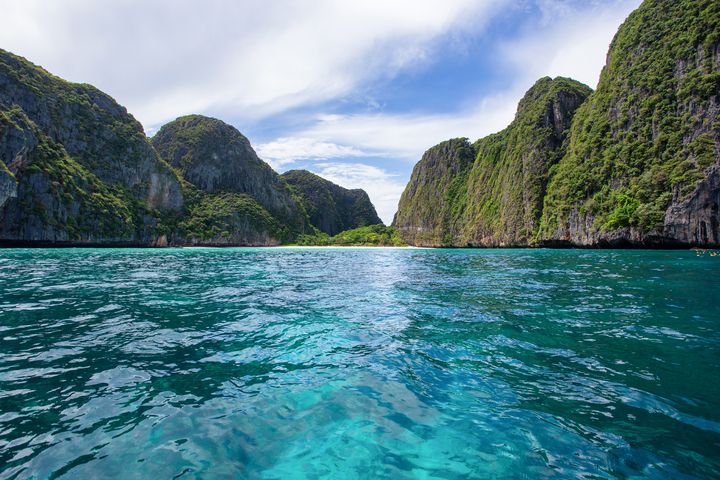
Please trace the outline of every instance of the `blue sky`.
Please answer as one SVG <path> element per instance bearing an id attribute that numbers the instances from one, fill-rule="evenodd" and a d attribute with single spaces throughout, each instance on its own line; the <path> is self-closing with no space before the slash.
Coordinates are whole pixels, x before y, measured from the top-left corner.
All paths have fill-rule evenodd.
<path id="1" fill-rule="evenodd" d="M 358 0 L 192 1 L 176 0 L 68 0 L 53 2 L 37 0 L 0 0 L 4 27 L 0 32 L 0 47 L 23 56 L 68 80 L 93 84 L 113 96 L 141 121 L 149 135 L 175 117 L 193 112 L 213 116 L 234 125 L 249 138 L 261 157 L 279 171 L 304 167 L 349 188 L 365 188 L 386 224 L 390 222 L 413 166 L 427 148 L 447 138 L 466 136 L 473 140 L 504 128 L 512 119 L 520 96 L 541 76 L 570 76 L 595 87 L 612 35 L 640 0 Z"/>

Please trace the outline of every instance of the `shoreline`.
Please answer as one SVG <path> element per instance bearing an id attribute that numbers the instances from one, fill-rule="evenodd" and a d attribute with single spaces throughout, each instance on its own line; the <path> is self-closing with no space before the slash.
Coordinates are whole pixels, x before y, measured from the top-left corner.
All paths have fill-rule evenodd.
<path id="1" fill-rule="evenodd" d="M 346 248 L 365 249 L 430 249 L 433 247 L 422 247 L 406 245 L 407 246 L 384 246 L 380 245 L 376 246 L 368 245 L 316 245 L 318 246 L 310 245 L 278 245 L 280 246 L 268 247 L 266 248 L 289 249 L 342 249 Z"/>
<path id="2" fill-rule="evenodd" d="M 671 242 L 650 242 L 646 243 L 618 242 L 604 242 L 593 245 L 578 245 L 567 242 L 547 242 L 542 244 L 528 245 L 487 246 L 479 245 L 456 246 L 416 245 L 397 246 L 393 245 L 247 245 L 206 244 L 182 245 L 135 242 L 54 242 L 31 240 L 0 240 L 0 249 L 67 249 L 81 248 L 153 249 L 184 249 L 213 248 L 217 249 L 232 248 L 296 249 L 413 249 L 480 250 L 535 250 L 539 249 L 552 250 L 696 250 L 720 250 L 720 245 L 696 245 Z"/>
<path id="3" fill-rule="evenodd" d="M 358 245 L 186 245 L 166 245 L 162 246 L 149 244 L 111 243 L 67 243 L 6 241 L 0 240 L 0 250 L 27 249 L 42 249 L 63 250 L 88 248 L 97 249 L 155 249 L 159 250 L 176 249 L 267 249 L 290 250 L 294 249 L 311 250 L 373 249 L 422 250 L 561 250 L 616 250 L 620 251 L 643 250 L 674 251 L 680 250 L 702 252 L 720 250 L 720 246 L 672 245 L 608 245 L 594 246 L 572 245 L 500 246 L 468 246 L 464 247 L 446 246 L 420 246 L 408 245 L 404 246 Z"/>

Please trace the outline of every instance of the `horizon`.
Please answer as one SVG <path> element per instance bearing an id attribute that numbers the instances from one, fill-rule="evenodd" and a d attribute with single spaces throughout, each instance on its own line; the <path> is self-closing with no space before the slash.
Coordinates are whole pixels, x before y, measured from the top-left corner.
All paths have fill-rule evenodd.
<path id="1" fill-rule="evenodd" d="M 182 115 L 197 114 L 215 117 L 237 128 L 249 139 L 259 156 L 279 172 L 304 168 L 346 188 L 362 188 L 368 193 L 382 221 L 390 225 L 410 173 L 424 151 L 441 141 L 461 136 L 474 140 L 503 129 L 512 121 L 519 99 L 540 77 L 570 77 L 595 88 L 611 38 L 629 13 L 639 5 L 639 0 L 586 1 L 531 0 L 441 3 L 436 1 L 350 4 L 283 2 L 268 6 L 254 0 L 237 4 L 218 0 L 198 9 L 188 2 L 143 4 L 136 1 L 97 4 L 79 0 L 49 5 L 34 0 L 20 4 L 2 2 L 9 27 L 0 31 L 0 46 L 69 81 L 91 84 L 112 96 L 138 120 L 150 137 L 164 124 Z"/>

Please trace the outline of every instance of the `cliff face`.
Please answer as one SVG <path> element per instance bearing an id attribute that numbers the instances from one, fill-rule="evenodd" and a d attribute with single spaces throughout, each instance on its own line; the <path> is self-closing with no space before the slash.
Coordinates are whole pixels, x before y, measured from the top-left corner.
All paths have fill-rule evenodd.
<path id="1" fill-rule="evenodd" d="M 519 104 L 515 119 L 508 128 L 498 134 L 481 139 L 475 145 L 478 154 L 469 176 L 467 188 L 467 204 L 463 212 L 461 243 L 471 245 L 502 246 L 525 245 L 532 243 L 539 226 L 542 205 L 551 168 L 558 162 L 564 152 L 563 144 L 575 112 L 591 92 L 588 87 L 573 80 L 562 78 L 542 78 L 529 90 Z"/>
<path id="2" fill-rule="evenodd" d="M 0 242 L 51 244 L 216 245 L 275 245 L 305 231 L 306 223 L 304 209 L 293 197 L 289 188 L 269 166 L 257 158 L 247 139 L 233 128 L 217 120 L 196 116 L 186 117 L 166 126 L 156 138 L 158 147 L 173 165 L 163 160 L 147 139 L 140 124 L 110 97 L 90 86 L 69 83 L 8 52 L 0 51 L 0 220 Z"/>
<path id="3" fill-rule="evenodd" d="M 515 121 L 505 130 L 474 143 L 475 161 L 457 153 L 470 146 L 449 141 L 429 150 L 417 166 L 400 202 L 394 223 L 404 240 L 414 245 L 483 246 L 564 245 L 591 246 L 720 246 L 720 33 L 720 2 L 709 0 L 646 0 L 622 25 L 612 43 L 597 90 L 588 96 L 590 90 L 568 79 L 541 79 L 521 101 Z"/>
<path id="4" fill-rule="evenodd" d="M 0 174 L 0 240 L 85 243 L 89 242 L 154 243 L 162 229 L 161 218 L 179 212 L 184 202 L 178 179 L 170 167 L 160 159 L 145 137 L 141 125 L 111 98 L 91 86 L 65 82 L 21 58 L 0 49 L 0 159 L 3 165 Z M 8 179 L 8 171 L 12 174 L 14 187 Z"/>
<path id="5" fill-rule="evenodd" d="M 162 127 L 152 139 L 152 143 L 161 156 L 177 169 L 186 180 L 201 190 L 209 193 L 228 192 L 245 193 L 253 197 L 268 210 L 278 215 L 293 219 L 297 216 L 297 204 L 286 185 L 272 168 L 258 157 L 246 137 L 233 127 L 217 119 L 196 115 L 192 115 L 179 118 Z"/>
<path id="6" fill-rule="evenodd" d="M 382 223 L 366 192 L 360 189 L 346 189 L 308 171 L 304 170 L 293 170 L 282 174 L 281 178 L 293 187 L 301 199 L 308 214 L 310 222 L 322 232 L 333 236 L 343 231 Z"/>
<path id="7" fill-rule="evenodd" d="M 654 0 L 644 2 L 624 23 L 613 40 L 597 90 L 577 112 L 569 137 L 568 149 L 549 185 L 539 240 L 584 245 L 676 245 L 719 246 L 720 239 L 720 58 L 720 3 L 712 0 Z"/>
<path id="8" fill-rule="evenodd" d="M 0 208 L 2 208 L 9 199 L 16 196 L 17 192 L 17 185 L 14 177 L 12 174 L 7 168 L 4 163 L 0 163 Z"/>
<path id="9" fill-rule="evenodd" d="M 476 153 L 465 137 L 443 142 L 429 149 L 414 168 L 409 182 L 401 196 L 398 209 L 393 222 L 402 240 L 408 244 L 420 246 L 435 246 L 452 245 L 462 228 L 460 221 L 460 204 L 466 199 L 467 177 Z"/>
<path id="10" fill-rule="evenodd" d="M 181 221 L 174 241 L 178 243 L 221 245 L 275 245 L 309 229 L 304 208 L 293 195 L 289 187 L 270 166 L 258 158 L 249 141 L 235 128 L 219 120 L 198 115 L 191 115 L 179 118 L 162 127 L 152 139 L 152 144 L 164 159 L 174 167 L 184 179 L 187 212 Z"/>
<path id="11" fill-rule="evenodd" d="M 479 140 L 471 145 L 464 139 L 450 140 L 430 149 L 416 166 L 401 199 L 394 223 L 404 241 L 415 245 L 436 246 L 493 246 L 526 245 L 531 243 L 538 229 L 545 189 L 551 168 L 563 154 L 563 143 L 574 113 L 591 92 L 589 88 L 573 80 L 562 78 L 542 78 L 530 89 L 521 101 L 515 118 L 509 127 L 498 133 Z"/>
<path id="12" fill-rule="evenodd" d="M 150 144 L 140 124 L 110 97 L 91 86 L 66 82 L 21 58 L 0 49 L 0 244 L 88 245 L 273 245 L 295 241 L 302 234 L 309 238 L 318 232 L 308 219 L 305 207 L 295 190 L 256 155 L 248 140 L 237 129 L 216 119 L 195 115 L 182 117 L 162 127 Z M 332 194 L 335 203 L 329 212 L 323 212 L 324 205 L 313 205 L 320 224 L 343 229 L 380 222 L 364 191 L 344 189 L 316 177 L 315 181 Z"/>

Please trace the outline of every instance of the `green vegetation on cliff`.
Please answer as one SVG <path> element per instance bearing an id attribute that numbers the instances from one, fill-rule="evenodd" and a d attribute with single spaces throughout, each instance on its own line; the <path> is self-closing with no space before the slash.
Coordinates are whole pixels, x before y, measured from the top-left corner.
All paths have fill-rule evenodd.
<path id="1" fill-rule="evenodd" d="M 394 223 L 404 240 L 415 245 L 492 246 L 518 246 L 535 244 L 600 246 L 607 245 L 720 245 L 720 3 L 712 0 L 646 0 L 623 24 L 614 39 L 596 92 L 567 78 L 541 79 L 521 100 L 515 120 L 507 129 L 469 145 L 456 139 L 429 149 L 415 168 L 401 199 Z M 474 160 L 468 160 L 468 148 L 474 149 Z"/>
<path id="2" fill-rule="evenodd" d="M 248 139 L 233 127 L 219 120 L 198 115 L 188 115 L 163 126 L 150 143 L 138 122 L 110 97 L 89 85 L 66 82 L 22 58 L 0 50 L 0 241 L 78 244 L 87 243 L 115 243 L 149 245 L 273 245 L 295 241 L 300 235 L 316 236 L 320 233 L 309 221 L 301 195 L 256 155 Z M 339 207 L 327 212 L 315 211 L 318 222 L 336 215 L 339 209 L 352 226 L 380 222 L 363 191 L 349 191 L 320 179 L 326 189 L 343 191 L 338 198 Z"/>
<path id="3" fill-rule="evenodd" d="M 306 170 L 291 170 L 281 175 L 282 179 L 291 185 L 304 205 L 311 223 L 322 232 L 332 236 L 342 231 L 364 226 L 382 223 L 366 192 L 360 189 L 346 189 Z"/>
<path id="4" fill-rule="evenodd" d="M 458 219 L 465 206 L 467 198 L 466 194 L 468 174 L 476 153 L 466 138 L 458 138 L 443 142 L 429 149 L 413 170 L 410 181 L 402 194 L 393 224 L 399 231 L 402 238 L 410 244 L 436 246 L 452 244 L 455 235 L 459 228 Z"/>
<path id="5" fill-rule="evenodd" d="M 227 245 L 270 245 L 293 241 L 298 235 L 314 231 L 308 224 L 304 208 L 289 187 L 269 165 L 257 157 L 247 138 L 236 129 L 220 120 L 199 115 L 187 115 L 164 125 L 152 140 L 153 145 L 183 179 L 184 191 L 186 199 L 185 214 L 178 222 L 174 237 L 176 243 Z"/>
<path id="6" fill-rule="evenodd" d="M 261 203 L 267 203 L 269 207 L 282 208 L 281 202 L 288 201 L 287 189 L 269 165 L 258 158 L 248 139 L 235 128 L 218 119 L 199 115 L 187 115 L 165 124 L 152 139 L 152 144 L 161 156 L 180 173 L 182 177 L 197 187 L 209 193 L 228 191 L 248 193 L 258 197 Z M 278 190 L 277 194 L 271 190 Z"/>
<path id="7" fill-rule="evenodd" d="M 404 246 L 407 244 L 401 240 L 395 227 L 388 227 L 382 224 L 376 224 L 343 231 L 332 237 L 322 232 L 312 235 L 303 235 L 299 236 L 295 244 L 299 245 L 314 246 Z"/>
<path id="8" fill-rule="evenodd" d="M 102 238 L 133 238 L 139 220 L 136 216 L 141 207 L 129 194 L 120 187 L 106 184 L 67 154 L 62 146 L 49 141 L 45 136 L 34 150 L 30 164 L 23 174 L 28 177 L 31 184 L 36 182 L 34 176 L 41 177 L 40 183 L 47 187 L 40 193 L 45 199 L 35 198 L 31 195 L 23 200 L 33 202 L 33 207 L 28 212 L 37 217 L 46 225 L 67 232 L 67 240 L 74 240 Z M 64 208 L 47 208 L 59 204 Z"/>
<path id="9" fill-rule="evenodd" d="M 559 161 L 564 151 L 563 143 L 575 111 L 591 92 L 590 88 L 576 81 L 560 77 L 553 80 L 547 77 L 538 81 L 526 94 L 519 104 L 516 116 L 511 125 L 500 133 L 478 140 L 474 146 L 478 153 L 468 179 L 467 194 L 467 205 L 462 216 L 462 233 L 460 240 L 469 244 L 508 245 L 523 245 L 529 243 L 537 231 L 550 169 Z"/>
<path id="10" fill-rule="evenodd" d="M 470 145 L 466 139 L 456 139 L 444 142 L 428 150 L 413 171 L 410 182 L 402 196 L 394 222 L 404 240 L 414 244 L 435 246 L 498 245 L 525 245 L 537 230 L 549 170 L 562 156 L 564 139 L 574 111 L 592 91 L 588 87 L 573 80 L 559 77 L 555 79 L 543 78 L 530 89 L 521 101 L 514 121 L 505 130 L 481 139 Z"/>
<path id="11" fill-rule="evenodd" d="M 189 185 L 185 188 L 186 196 L 187 213 L 181 218 L 177 226 L 177 235 L 192 244 L 221 245 L 226 244 L 249 245 L 271 245 L 289 241 L 294 238 L 292 231 L 275 218 L 253 198 L 246 194 L 226 192 L 211 195 L 196 189 Z"/>
<path id="12" fill-rule="evenodd" d="M 91 86 L 66 82 L 27 61 L 0 49 L 0 164 L 12 173 L 16 182 L 16 196 L 5 200 L 0 211 L 0 239 L 23 241 L 96 242 L 154 242 L 153 230 L 162 215 L 178 211 L 183 203 L 178 179 L 170 167 L 160 159 L 147 140 L 140 124 L 110 97 Z"/>
<path id="13" fill-rule="evenodd" d="M 35 235 L 43 231 L 51 231 L 56 240 L 69 241 L 104 239 L 126 240 L 135 237 L 142 222 L 140 215 L 151 213 L 160 216 L 139 200 L 123 185 L 111 184 L 101 181 L 96 174 L 67 153 L 63 145 L 53 141 L 38 128 L 19 107 L 15 107 L 0 113 L 0 136 L 6 155 L 8 150 L 27 149 L 24 154 L 16 155 L 10 165 L 19 178 L 18 197 L 11 202 L 12 211 L 7 215 L 5 229 L 18 235 Z"/>
<path id="14" fill-rule="evenodd" d="M 647 235 L 665 235 L 664 227 L 675 220 L 665 217 L 668 207 L 685 199 L 695 191 L 699 180 L 706 178 L 708 169 L 720 159 L 720 99 L 720 3 L 713 0 L 654 0 L 645 2 L 629 16 L 614 38 L 597 90 L 577 112 L 570 135 L 567 154 L 557 166 L 548 188 L 541 235 L 543 239 L 564 238 L 573 241 L 593 240 L 609 236 L 629 236 L 640 240 Z M 698 241 L 700 238 L 677 238 L 682 241 Z"/>

